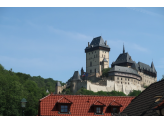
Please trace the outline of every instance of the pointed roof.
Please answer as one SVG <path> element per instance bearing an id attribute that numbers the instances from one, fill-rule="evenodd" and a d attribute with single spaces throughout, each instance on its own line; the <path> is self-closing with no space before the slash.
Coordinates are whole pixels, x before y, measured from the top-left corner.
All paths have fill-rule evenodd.
<path id="1" fill-rule="evenodd" d="M 61 83 L 58 81 L 56 84 L 56 86 L 61 86 Z"/>
<path id="2" fill-rule="evenodd" d="M 153 63 L 151 68 L 149 65 L 148 65 L 141 62 L 138 62 L 139 69 L 142 70 L 151 71 L 149 72 L 157 73 L 155 69 L 156 68 L 153 69 L 152 67 L 154 66 Z"/>
<path id="3" fill-rule="evenodd" d="M 122 105 L 114 100 L 108 105 L 111 106 L 118 106 L 122 107 Z"/>
<path id="4" fill-rule="evenodd" d="M 112 63 L 112 65 L 116 65 L 122 63 L 126 63 L 126 62 L 130 63 L 134 63 L 134 62 L 131 57 L 128 53 L 123 53 L 119 55 L 115 62 Z"/>
<path id="5" fill-rule="evenodd" d="M 64 97 L 63 97 L 56 102 L 58 103 L 73 103 L 71 101 Z"/>
<path id="6" fill-rule="evenodd" d="M 73 76 L 72 79 L 73 80 L 81 80 L 80 76 L 78 71 L 75 71 Z"/>
<path id="7" fill-rule="evenodd" d="M 103 62 L 108 62 L 104 57 Z"/>
<path id="8" fill-rule="evenodd" d="M 123 53 L 125 53 L 124 43 L 123 46 Z"/>
<path id="9" fill-rule="evenodd" d="M 83 67 L 80 69 L 83 70 Z"/>
<path id="10" fill-rule="evenodd" d="M 108 45 L 105 45 L 105 43 L 102 37 L 100 35 L 99 37 L 93 38 L 93 39 L 90 45 L 94 47 L 96 46 L 100 46 L 109 47 Z"/>
<path id="11" fill-rule="evenodd" d="M 49 92 L 47 88 L 46 93 L 50 93 Z"/>
<path id="12" fill-rule="evenodd" d="M 153 71 L 153 72 L 157 72 L 156 71 L 152 60 L 151 67 Z"/>
<path id="13" fill-rule="evenodd" d="M 93 105 L 100 106 L 105 106 L 105 104 L 97 100 L 93 103 Z"/>

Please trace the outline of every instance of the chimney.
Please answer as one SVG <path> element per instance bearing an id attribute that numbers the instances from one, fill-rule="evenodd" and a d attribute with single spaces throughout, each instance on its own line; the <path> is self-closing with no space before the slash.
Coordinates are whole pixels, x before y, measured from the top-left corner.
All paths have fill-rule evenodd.
<path id="1" fill-rule="evenodd" d="M 88 47 L 90 47 L 89 41 L 88 43 Z"/>
<path id="2" fill-rule="evenodd" d="M 105 45 L 107 45 L 107 41 L 105 41 Z"/>

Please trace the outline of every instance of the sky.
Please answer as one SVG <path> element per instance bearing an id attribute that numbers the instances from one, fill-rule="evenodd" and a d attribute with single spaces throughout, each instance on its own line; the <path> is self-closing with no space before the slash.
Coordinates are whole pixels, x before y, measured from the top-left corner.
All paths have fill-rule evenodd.
<path id="1" fill-rule="evenodd" d="M 86 70 L 86 55 L 84 50 L 89 42 L 91 42 L 94 37 L 102 36 L 103 40 L 107 40 L 107 43 L 111 49 L 109 53 L 109 67 L 111 63 L 116 60 L 119 54 L 123 52 L 123 43 L 125 47 L 125 52 L 128 52 L 134 61 L 138 63 L 139 61 L 151 66 L 152 61 L 153 61 L 157 74 L 157 80 L 160 80 L 164 74 L 164 53 L 163 49 L 164 43 L 164 8 L 160 7 L 156 8 L 157 7 L 148 8 L 150 7 L 134 7 L 136 8 L 128 7 L 98 7 L 80 8 L 76 7 L 64 8 L 55 7 L 43 8 L 10 8 L 0 7 L 0 63 L 5 69 L 10 70 L 12 67 L 12 71 L 25 73 L 34 76 L 40 76 L 44 78 L 52 78 L 59 81 L 66 82 L 69 78 L 73 76 L 74 71 L 80 71 L 83 66 L 85 72 Z"/>

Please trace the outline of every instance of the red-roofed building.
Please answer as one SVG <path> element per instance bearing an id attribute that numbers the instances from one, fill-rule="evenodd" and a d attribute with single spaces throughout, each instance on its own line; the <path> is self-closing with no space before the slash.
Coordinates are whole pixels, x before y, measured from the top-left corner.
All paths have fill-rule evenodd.
<path id="1" fill-rule="evenodd" d="M 114 113 L 118 113 L 123 111 L 135 97 L 127 96 L 102 96 L 84 95 L 66 95 L 54 94 L 50 94 L 45 97 L 41 99 L 40 98 L 39 105 L 38 116 L 110 116 Z"/>

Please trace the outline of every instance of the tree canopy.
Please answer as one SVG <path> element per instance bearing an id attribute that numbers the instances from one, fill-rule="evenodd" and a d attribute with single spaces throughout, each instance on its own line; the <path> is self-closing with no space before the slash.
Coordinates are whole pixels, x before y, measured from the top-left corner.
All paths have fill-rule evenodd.
<path id="1" fill-rule="evenodd" d="M 28 74 L 20 73 L 21 72 L 16 73 L 11 70 L 13 69 L 8 70 L 4 69 L 4 68 L 0 63 L 0 116 L 20 116 L 22 115 L 21 102 L 20 102 L 22 98 L 25 98 L 27 100 L 27 104 L 25 109 L 24 110 L 24 114 L 27 116 L 36 116 L 38 112 L 39 100 L 49 94 L 45 92 L 48 88 L 49 92 L 55 92 L 55 88 L 57 80 L 52 80 L 54 79 L 50 78 L 45 79 L 40 76 L 33 76 L 33 77 Z M 61 85 L 63 85 L 66 83 L 62 83 L 60 80 Z"/>
<path id="2" fill-rule="evenodd" d="M 134 90 L 127 95 L 129 96 L 137 96 L 142 92 L 139 90 Z"/>

